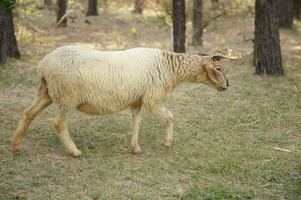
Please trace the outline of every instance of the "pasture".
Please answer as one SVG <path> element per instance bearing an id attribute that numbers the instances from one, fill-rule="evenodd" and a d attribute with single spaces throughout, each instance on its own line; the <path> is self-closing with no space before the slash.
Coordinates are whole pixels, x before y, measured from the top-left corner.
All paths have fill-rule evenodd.
<path id="1" fill-rule="evenodd" d="M 10 60 L 0 72 L 0 199 L 94 199 L 255 199 L 285 199 L 296 200 L 301 198 L 301 24 L 296 23 L 293 30 L 281 30 L 281 42 L 285 77 L 255 76 L 252 62 L 252 41 L 254 21 L 252 16 L 243 14 L 219 18 L 211 22 L 204 34 L 204 47 L 196 48 L 188 45 L 187 53 L 196 53 L 201 52 L 211 54 L 217 50 L 229 48 L 241 58 L 236 61 L 222 61 L 231 87 L 224 92 L 218 92 L 203 85 L 185 84 L 176 89 L 166 106 L 171 109 L 175 117 L 175 144 L 167 150 L 163 145 L 165 121 L 144 111 L 139 141 L 143 152 L 134 156 L 129 150 L 131 134 L 131 116 L 128 110 L 116 114 L 103 116 L 90 116 L 74 112 L 69 122 L 69 130 L 77 146 L 84 154 L 77 158 L 67 156 L 55 133 L 53 126 L 53 118 L 58 108 L 53 104 L 35 119 L 23 141 L 21 151 L 13 155 L 9 148 L 10 140 L 23 110 L 30 104 L 35 94 L 38 82 L 35 72 L 36 63 L 56 47 L 74 43 L 99 49 L 112 50 L 142 46 L 170 50 L 170 27 L 165 25 L 160 17 L 149 13 L 139 17 L 127 11 L 128 7 L 120 7 L 112 5 L 107 12 L 100 12 L 99 16 L 89 18 L 90 24 L 85 23 L 81 19 L 65 28 L 55 29 L 55 18 L 53 12 L 45 9 L 39 11 L 31 18 L 42 31 L 33 31 L 16 18 L 20 50 L 23 54 L 21 60 Z"/>

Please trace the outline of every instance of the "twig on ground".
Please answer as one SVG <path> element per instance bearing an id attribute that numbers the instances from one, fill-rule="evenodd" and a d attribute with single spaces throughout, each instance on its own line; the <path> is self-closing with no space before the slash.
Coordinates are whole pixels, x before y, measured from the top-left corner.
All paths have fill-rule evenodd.
<path id="1" fill-rule="evenodd" d="M 293 152 L 291 150 L 283 148 L 275 147 L 271 147 L 272 149 L 277 151 L 288 152 L 288 153 Z"/>
<path id="2" fill-rule="evenodd" d="M 31 23 L 27 22 L 32 20 L 30 19 L 24 19 L 26 18 L 22 15 L 20 15 L 20 18 L 22 21 L 24 23 L 32 29 L 37 32 L 41 33 L 45 33 L 45 31 L 43 31 L 40 29 L 36 27 Z"/>

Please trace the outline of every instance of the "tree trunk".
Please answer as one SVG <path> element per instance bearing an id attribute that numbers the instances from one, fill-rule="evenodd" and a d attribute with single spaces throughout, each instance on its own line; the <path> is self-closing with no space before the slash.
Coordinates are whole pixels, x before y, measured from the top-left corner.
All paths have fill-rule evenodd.
<path id="1" fill-rule="evenodd" d="M 68 0 L 57 0 L 57 22 L 59 27 L 66 27 L 67 25 L 67 17 L 65 16 L 67 8 Z"/>
<path id="2" fill-rule="evenodd" d="M 211 9 L 214 10 L 219 9 L 219 1 L 217 0 L 211 0 Z"/>
<path id="3" fill-rule="evenodd" d="M 294 5 L 294 9 L 295 17 L 299 19 L 301 19 L 301 0 L 295 0 L 293 1 Z"/>
<path id="4" fill-rule="evenodd" d="M 202 46 L 203 27 L 202 12 L 202 0 L 194 0 L 193 3 L 193 41 L 193 45 L 200 46 Z"/>
<path id="5" fill-rule="evenodd" d="M 135 0 L 135 4 L 134 13 L 141 14 L 143 13 L 144 5 L 144 0 Z"/>
<path id="6" fill-rule="evenodd" d="M 0 31 L 0 64 L 4 64 L 6 61 L 6 60 L 7 54 L 6 56 L 7 49 L 7 45 L 6 40 L 4 36 L 4 29 L 1 28 Z M 5 27 L 5 22 L 7 19 L 5 18 L 7 18 L 5 14 L 5 11 L 0 8 L 0 27 Z"/>
<path id="7" fill-rule="evenodd" d="M 7 11 L 7 15 L 8 15 L 6 27 L 4 29 L 4 33 L 6 33 L 6 35 L 4 35 L 6 39 L 8 44 L 7 47 L 7 55 L 12 58 L 16 58 L 19 59 L 20 57 L 19 49 L 18 48 L 17 41 L 15 35 L 13 19 L 12 11 Z"/>
<path id="8" fill-rule="evenodd" d="M 0 33 L 0 63 L 5 63 L 7 57 L 15 58 L 19 59 L 20 55 L 15 35 L 14 28 L 13 17 L 11 9 L 5 9 L 7 8 L 0 7 L 0 28 L 1 26 Z"/>
<path id="9" fill-rule="evenodd" d="M 52 0 L 44 0 L 44 4 L 47 6 L 50 6 L 52 4 Z"/>
<path id="10" fill-rule="evenodd" d="M 89 0 L 88 3 L 88 10 L 86 15 L 89 16 L 97 16 L 98 14 L 98 7 L 97 0 Z"/>
<path id="11" fill-rule="evenodd" d="M 271 0 L 256 0 L 255 9 L 255 30 L 254 53 L 254 63 L 256 67 L 256 74 L 266 74 L 283 75 L 281 52 L 279 34 L 278 19 L 279 5 L 280 7 L 279 1 Z"/>
<path id="12" fill-rule="evenodd" d="M 185 1 L 183 0 L 173 0 L 173 51 L 176 52 L 185 52 L 185 28 L 186 30 L 185 23 Z"/>
<path id="13" fill-rule="evenodd" d="M 279 11 L 279 26 L 281 27 L 288 28 L 292 27 L 294 15 L 294 7 L 293 0 L 276 0 L 280 2 Z"/>

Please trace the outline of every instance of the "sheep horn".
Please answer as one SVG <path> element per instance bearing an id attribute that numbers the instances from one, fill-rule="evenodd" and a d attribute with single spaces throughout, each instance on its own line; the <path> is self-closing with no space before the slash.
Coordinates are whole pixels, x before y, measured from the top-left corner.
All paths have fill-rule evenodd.
<path id="1" fill-rule="evenodd" d="M 211 58 L 216 61 L 220 61 L 222 59 L 237 60 L 238 58 L 239 57 L 231 56 L 219 55 L 215 55 Z"/>

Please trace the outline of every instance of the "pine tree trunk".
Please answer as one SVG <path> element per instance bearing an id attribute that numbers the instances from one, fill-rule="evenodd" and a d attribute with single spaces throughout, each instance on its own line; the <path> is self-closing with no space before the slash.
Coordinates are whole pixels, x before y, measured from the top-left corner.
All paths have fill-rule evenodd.
<path id="1" fill-rule="evenodd" d="M 7 45 L 6 40 L 4 36 L 4 29 L 1 28 L 0 31 L 0 64 L 4 64 L 5 63 L 7 59 L 6 60 L 7 56 L 6 54 L 7 50 Z M 5 21 L 7 20 L 7 16 L 5 15 L 5 11 L 0 8 L 0 27 L 5 27 Z"/>
<path id="2" fill-rule="evenodd" d="M 88 10 L 86 15 L 89 16 L 97 16 L 98 14 L 98 7 L 97 0 L 89 0 L 88 3 Z"/>
<path id="3" fill-rule="evenodd" d="M 173 48 L 174 52 L 185 52 L 185 28 L 186 30 L 185 21 L 185 1 L 183 0 L 173 0 Z"/>
<path id="4" fill-rule="evenodd" d="M 0 33 L 0 63 L 5 63 L 7 57 L 15 58 L 19 59 L 20 57 L 19 49 L 18 48 L 17 41 L 15 36 L 13 18 L 12 11 L 8 9 L 0 8 L 0 28 L 1 26 Z"/>
<path id="5" fill-rule="evenodd" d="M 214 10 L 219 9 L 219 1 L 217 0 L 211 0 L 211 9 Z"/>
<path id="6" fill-rule="evenodd" d="M 135 4 L 134 13 L 141 14 L 143 13 L 144 5 L 144 0 L 135 0 Z"/>
<path id="7" fill-rule="evenodd" d="M 67 25 L 67 17 L 65 16 L 67 8 L 68 0 L 57 0 L 57 22 L 59 27 L 66 27 Z"/>
<path id="8" fill-rule="evenodd" d="M 200 46 L 202 46 L 203 27 L 202 12 L 202 0 L 194 0 L 193 3 L 193 45 Z"/>
<path id="9" fill-rule="evenodd" d="M 3 31 L 6 33 L 5 39 L 6 38 L 8 45 L 7 51 L 7 55 L 12 58 L 16 58 L 19 59 L 20 57 L 19 49 L 18 48 L 17 41 L 15 35 L 13 19 L 12 11 L 7 11 L 8 15 L 8 19 L 6 28 L 3 28 L 7 30 Z"/>
<path id="10" fill-rule="evenodd" d="M 256 67 L 256 74 L 266 74 L 283 75 L 281 52 L 279 35 L 278 18 L 279 5 L 279 1 L 271 0 L 256 0 L 255 9 L 255 30 L 254 53 L 254 63 Z"/>
<path id="11" fill-rule="evenodd" d="M 52 4 L 52 0 L 44 0 L 44 4 L 47 6 L 53 5 Z"/>
<path id="12" fill-rule="evenodd" d="M 294 15 L 294 7 L 293 0 L 276 0 L 280 2 L 279 11 L 279 26 L 281 27 L 288 28 L 292 27 Z"/>
<path id="13" fill-rule="evenodd" d="M 293 1 L 294 5 L 294 9 L 295 17 L 299 19 L 301 19 L 301 0 L 295 0 Z"/>

